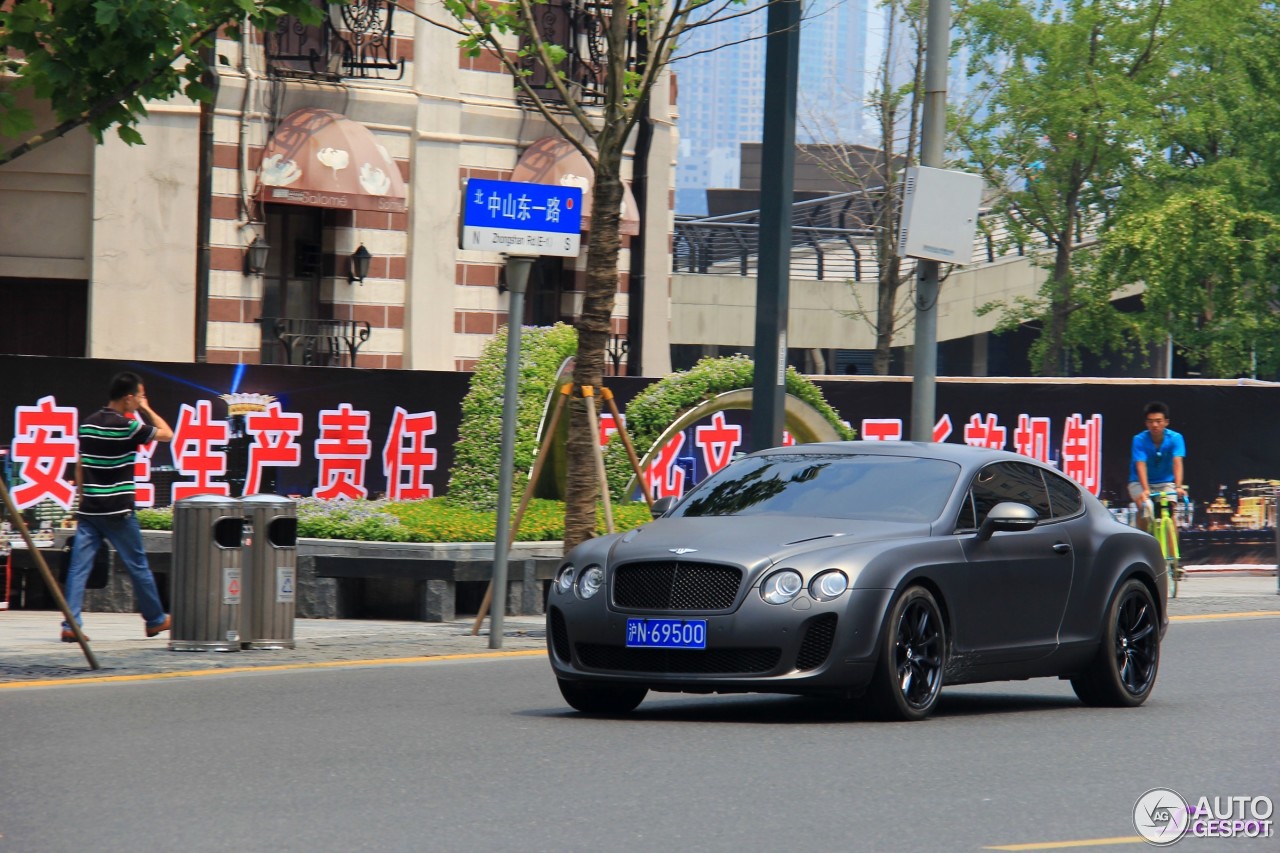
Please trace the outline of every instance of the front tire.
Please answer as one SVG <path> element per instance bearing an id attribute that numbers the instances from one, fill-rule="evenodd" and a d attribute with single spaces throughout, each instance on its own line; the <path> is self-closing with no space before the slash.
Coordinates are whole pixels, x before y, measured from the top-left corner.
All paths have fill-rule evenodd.
<path id="1" fill-rule="evenodd" d="M 881 718 L 889 720 L 916 721 L 925 719 L 936 705 L 942 685 L 946 653 L 946 633 L 940 609 L 932 594 L 924 587 L 914 586 L 904 591 L 891 609 L 869 694 L 872 703 Z"/>
<path id="2" fill-rule="evenodd" d="M 647 688 L 629 685 L 605 684 L 561 679 L 557 679 L 560 692 L 567 703 L 576 710 L 583 713 L 601 715 L 620 715 L 629 713 L 641 703 L 647 694 Z"/>
<path id="3" fill-rule="evenodd" d="M 1102 646 L 1097 656 L 1086 671 L 1071 681 L 1073 689 L 1084 704 L 1101 707 L 1135 707 L 1144 703 L 1153 688 L 1158 670 L 1160 647 L 1159 614 L 1149 588 L 1136 579 L 1129 579 L 1119 590 L 1108 608 Z"/>

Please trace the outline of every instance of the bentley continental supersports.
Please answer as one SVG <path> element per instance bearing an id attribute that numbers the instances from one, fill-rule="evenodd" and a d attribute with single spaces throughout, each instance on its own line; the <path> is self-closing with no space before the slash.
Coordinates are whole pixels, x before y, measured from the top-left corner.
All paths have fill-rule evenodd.
<path id="1" fill-rule="evenodd" d="M 776 448 L 741 457 L 679 498 L 656 501 L 653 521 L 637 529 L 585 541 L 566 556 L 552 583 L 547 605 L 548 658 L 567 704 L 587 714 L 623 714 L 635 709 L 649 692 L 801 694 L 868 703 L 885 719 L 920 720 L 932 713 L 944 685 L 1042 677 L 1066 679 L 1087 706 L 1138 706 L 1148 698 L 1156 679 L 1161 640 L 1168 625 L 1163 557 L 1154 537 L 1117 521 L 1095 497 L 1056 469 L 1021 455 L 954 444 L 855 441 Z"/>

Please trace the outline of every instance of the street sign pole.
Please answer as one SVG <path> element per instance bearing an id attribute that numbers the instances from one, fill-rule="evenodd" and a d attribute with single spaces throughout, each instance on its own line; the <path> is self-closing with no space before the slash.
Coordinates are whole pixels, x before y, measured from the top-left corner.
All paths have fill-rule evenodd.
<path id="1" fill-rule="evenodd" d="M 510 528 L 513 485 L 514 452 L 520 367 L 520 340 L 526 288 L 534 257 L 508 255 L 505 260 L 506 283 L 509 294 L 508 329 L 501 434 L 497 525 L 492 582 L 495 601 L 492 606 L 489 643 L 491 649 L 502 649 L 507 592 L 508 560 L 513 532 Z"/>
<path id="2" fill-rule="evenodd" d="M 479 252 L 501 251 L 505 257 L 506 286 L 509 293 L 508 330 L 500 445 L 499 486 L 493 568 L 490 591 L 496 600 L 492 605 L 489 648 L 502 648 L 507 591 L 509 553 L 513 536 L 511 525 L 514 455 L 520 368 L 520 343 L 525 294 L 532 265 L 539 255 L 574 257 L 580 253 L 582 194 L 581 188 L 521 182 L 469 179 L 463 192 L 459 234 L 459 248 Z M 477 631 L 484 613 L 476 622 Z"/>

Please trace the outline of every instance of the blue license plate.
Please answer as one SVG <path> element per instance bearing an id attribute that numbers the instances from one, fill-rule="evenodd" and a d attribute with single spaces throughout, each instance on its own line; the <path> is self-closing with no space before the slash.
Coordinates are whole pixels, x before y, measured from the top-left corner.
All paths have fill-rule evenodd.
<path id="1" fill-rule="evenodd" d="M 706 649 L 706 631 L 706 620 L 694 619 L 687 620 L 656 618 L 628 618 L 627 624 L 626 647 L 638 648 Z"/>

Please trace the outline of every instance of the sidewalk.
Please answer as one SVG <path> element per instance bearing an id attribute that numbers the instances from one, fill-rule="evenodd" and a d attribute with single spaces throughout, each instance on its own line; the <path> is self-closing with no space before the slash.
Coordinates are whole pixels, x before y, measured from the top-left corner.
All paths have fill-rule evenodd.
<path id="1" fill-rule="evenodd" d="M 471 636 L 473 616 L 445 623 L 367 620 L 296 620 L 294 649 L 229 652 L 173 652 L 168 650 L 168 634 L 147 640 L 141 618 L 136 614 L 84 613 L 85 629 L 101 669 L 91 670 L 79 645 L 59 641 L 61 618 L 57 611 L 0 611 L 0 683 L 99 676 L 132 676 L 234 668 L 382 660 L 493 653 L 489 646 L 490 621 L 486 619 L 478 636 Z M 1210 615 L 1215 613 L 1280 612 L 1280 601 L 1274 569 L 1268 576 L 1252 576 L 1237 572 L 1193 571 L 1179 587 L 1179 598 L 1170 601 L 1170 616 Z M 545 625 L 543 616 L 506 616 L 501 652 L 545 650 Z"/>
<path id="2" fill-rule="evenodd" d="M 295 622 L 295 649 L 247 650 L 236 652 L 175 652 L 168 649 L 169 633 L 147 639 L 139 614 L 84 613 L 84 631 L 101 668 L 92 671 L 79 644 L 60 642 L 61 614 L 56 611 L 0 611 L 0 683 L 93 676 L 137 675 L 235 668 L 446 656 L 546 649 L 544 616 L 505 616 L 502 650 L 489 649 L 490 621 L 486 618 L 477 636 L 471 636 L 474 616 L 441 624 L 411 621 L 299 619 Z"/>

